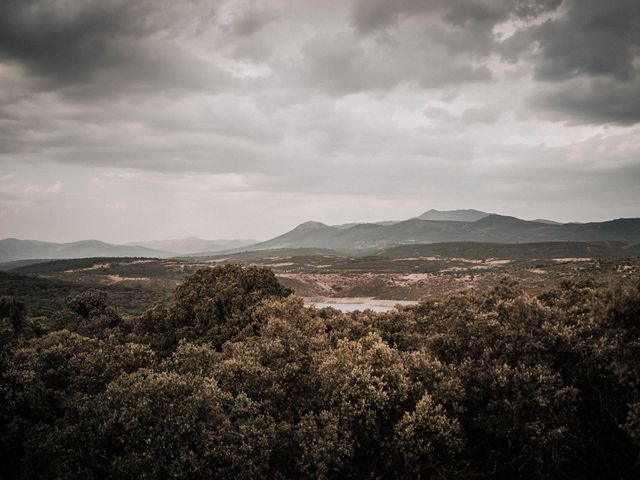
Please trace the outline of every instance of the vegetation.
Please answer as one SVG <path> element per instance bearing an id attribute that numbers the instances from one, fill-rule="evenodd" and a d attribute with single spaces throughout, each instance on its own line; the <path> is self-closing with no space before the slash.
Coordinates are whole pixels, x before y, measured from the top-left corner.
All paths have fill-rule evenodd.
<path id="1" fill-rule="evenodd" d="M 613 285 L 603 289 L 588 281 L 567 282 L 536 297 L 525 294 L 515 282 L 506 278 L 483 294 L 458 294 L 388 313 L 360 312 L 345 314 L 333 309 L 308 309 L 266 269 L 227 265 L 195 272 L 177 290 L 173 299 L 134 317 L 123 317 L 110 305 L 104 292 L 88 292 L 70 297 L 55 315 L 31 318 L 15 298 L 0 299 L 0 478 L 177 478 L 594 478 L 638 478 L 640 439 L 640 286 Z"/>
<path id="2" fill-rule="evenodd" d="M 114 307 L 123 314 L 139 314 L 158 301 L 171 298 L 169 287 L 153 282 L 125 282 L 108 285 L 99 282 L 89 281 L 72 281 L 13 274 L 0 271 L 0 295 L 16 297 L 25 304 L 29 312 L 37 316 L 53 314 L 63 306 L 66 297 L 78 294 L 89 289 L 100 291 L 108 295 Z"/>
<path id="3" fill-rule="evenodd" d="M 177 286 L 197 270 L 217 264 L 259 265 L 273 270 L 281 283 L 300 296 L 317 299 L 336 297 L 369 297 L 378 299 L 419 301 L 429 298 L 437 299 L 461 290 L 487 291 L 505 274 L 517 279 L 525 292 L 535 295 L 560 284 L 565 279 L 594 278 L 603 286 L 616 279 L 626 283 L 640 275 L 639 246 L 612 242 L 566 242 L 523 244 L 486 244 L 468 242 L 401 246 L 381 250 L 344 253 L 318 249 L 287 249 L 247 252 L 220 256 L 164 259 L 104 257 L 61 260 L 14 262 L 0 266 L 0 294 L 18 297 L 32 315 L 51 315 L 61 308 L 66 297 L 90 289 L 107 293 L 111 304 L 122 315 L 140 315 L 157 302 L 170 300 Z"/>

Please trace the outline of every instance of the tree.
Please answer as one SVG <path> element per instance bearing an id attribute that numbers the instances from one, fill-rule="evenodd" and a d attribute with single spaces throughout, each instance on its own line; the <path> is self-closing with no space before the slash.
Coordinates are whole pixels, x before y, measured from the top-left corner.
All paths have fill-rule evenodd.
<path id="1" fill-rule="evenodd" d="M 136 331 L 140 334 L 154 333 L 167 334 L 175 339 L 166 347 L 174 349 L 180 339 L 205 341 L 219 349 L 223 343 L 238 334 L 250 323 L 253 310 L 263 301 L 268 299 L 283 298 L 291 294 L 290 290 L 279 284 L 273 272 L 265 268 L 251 267 L 244 268 L 237 265 L 226 265 L 198 271 L 187 278 L 184 283 L 177 288 L 173 304 L 161 313 L 157 307 L 154 313 L 166 316 L 159 321 L 151 321 L 143 315 L 143 321 L 137 322 Z"/>

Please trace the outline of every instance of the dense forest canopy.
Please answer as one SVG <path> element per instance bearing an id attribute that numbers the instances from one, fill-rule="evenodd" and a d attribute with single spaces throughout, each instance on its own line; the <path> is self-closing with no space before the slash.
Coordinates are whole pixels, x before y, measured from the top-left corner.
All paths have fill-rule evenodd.
<path id="1" fill-rule="evenodd" d="M 0 478 L 149 478 L 594 478 L 639 478 L 640 427 L 640 285 L 601 288 L 588 281 L 569 282 L 535 297 L 524 293 L 508 278 L 484 294 L 459 294 L 386 313 L 354 312 L 307 308 L 266 269 L 228 265 L 195 272 L 177 289 L 173 300 L 133 317 L 120 316 L 104 293 L 91 291 L 68 298 L 63 309 L 47 317 L 30 317 L 18 298 L 0 298 L 0 458 Z"/>

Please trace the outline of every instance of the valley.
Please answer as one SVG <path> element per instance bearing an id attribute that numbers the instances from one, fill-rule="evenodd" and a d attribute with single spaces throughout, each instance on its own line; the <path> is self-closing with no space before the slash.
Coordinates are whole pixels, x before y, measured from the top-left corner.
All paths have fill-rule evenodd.
<path id="1" fill-rule="evenodd" d="M 463 242 L 448 242 L 351 251 L 310 248 L 276 249 L 202 256 L 192 256 L 163 259 L 103 257 L 6 263 L 0 266 L 0 295 L 16 295 L 23 299 L 34 314 L 45 314 L 54 310 L 67 294 L 90 288 L 107 292 L 116 306 L 126 314 L 138 314 L 158 302 L 166 301 L 183 279 L 199 269 L 228 263 L 266 267 L 272 270 L 282 284 L 307 301 L 334 304 L 355 303 L 373 307 L 415 302 L 442 297 L 453 292 L 483 292 L 495 285 L 502 277 L 509 276 L 519 282 L 528 293 L 536 294 L 569 279 L 590 278 L 603 285 L 612 281 L 631 282 L 640 277 L 640 246 L 621 242 L 549 242 L 525 244 L 502 244 Z"/>
<path id="2" fill-rule="evenodd" d="M 634 218 L 587 223 L 561 223 L 550 220 L 526 220 L 472 209 L 444 211 L 432 209 L 410 219 L 334 225 L 308 221 L 283 234 L 262 242 L 250 239 L 208 240 L 192 237 L 182 239 L 139 242 L 119 245 L 92 240 L 60 244 L 11 238 L 0 241 L 0 295 L 13 295 L 22 299 L 34 315 L 49 314 L 61 306 L 66 296 L 89 288 L 106 292 L 119 310 L 128 315 L 139 314 L 155 304 L 172 298 L 174 290 L 186 277 L 200 269 L 225 264 L 266 267 L 273 271 L 281 284 L 289 288 L 308 304 L 329 305 L 345 310 L 360 308 L 387 309 L 397 304 L 409 304 L 442 297 L 455 292 L 480 293 L 490 288 L 506 275 L 519 282 L 527 293 L 534 295 L 570 279 L 590 278 L 602 285 L 615 281 L 631 282 L 640 272 L 640 219 Z"/>

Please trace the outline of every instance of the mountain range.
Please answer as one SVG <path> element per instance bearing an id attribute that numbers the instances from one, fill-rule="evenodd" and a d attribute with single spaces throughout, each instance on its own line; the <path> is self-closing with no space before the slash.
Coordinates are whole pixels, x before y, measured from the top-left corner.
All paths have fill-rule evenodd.
<path id="1" fill-rule="evenodd" d="M 184 239 L 141 242 L 122 245 L 111 244 L 96 240 L 86 240 L 68 243 L 59 243 L 9 238 L 0 240 L 0 262 L 10 262 L 19 260 L 40 259 L 62 259 L 100 257 L 146 257 L 165 258 L 195 253 L 218 253 L 224 251 L 243 248 L 249 245 L 257 243 L 257 240 L 242 239 L 238 240 L 205 240 L 193 237 Z"/>
<path id="2" fill-rule="evenodd" d="M 366 223 L 332 226 L 317 222 L 306 222 L 286 233 L 270 240 L 253 245 L 250 249 L 257 250 L 262 249 L 311 247 L 337 249 L 355 249 L 380 248 L 394 245 L 466 241 L 502 243 L 528 243 L 558 241 L 616 241 L 640 243 L 640 218 L 620 219 L 602 222 L 562 224 L 548 220 L 527 221 L 514 217 L 486 213 L 474 210 L 459 210 L 448 212 L 430 210 L 422 215 L 408 220 L 396 222 Z"/>
<path id="3" fill-rule="evenodd" d="M 28 259 L 57 259 L 99 257 L 163 257 L 172 256 L 171 253 L 139 246 L 115 245 L 95 240 L 87 240 L 69 243 L 58 243 L 8 238 L 0 241 L 0 261 L 5 262 Z"/>
<path id="4" fill-rule="evenodd" d="M 131 242 L 127 245 L 144 247 L 169 252 L 179 255 L 185 255 L 197 253 L 215 253 L 229 250 L 240 249 L 260 242 L 254 239 L 223 239 L 207 240 L 194 237 L 189 237 L 184 239 L 165 240 L 161 240 L 137 242 Z"/>
<path id="5" fill-rule="evenodd" d="M 297 226 L 293 230 L 263 242 L 248 239 L 226 240 L 205 240 L 193 237 L 175 240 L 137 242 L 125 245 L 115 245 L 95 240 L 88 240 L 70 243 L 55 243 L 11 238 L 0 240 L 0 262 L 34 259 L 51 259 L 97 257 L 157 257 L 162 258 L 184 255 L 193 256 L 224 252 L 306 247 L 345 250 L 382 248 L 391 246 L 448 242 L 484 242 L 505 244 L 568 241 L 614 241 L 635 244 L 640 243 L 640 218 L 624 218 L 602 222 L 580 223 L 560 223 L 549 220 L 527 220 L 474 210 L 437 211 L 433 209 L 409 220 L 333 225 L 310 221 Z"/>

